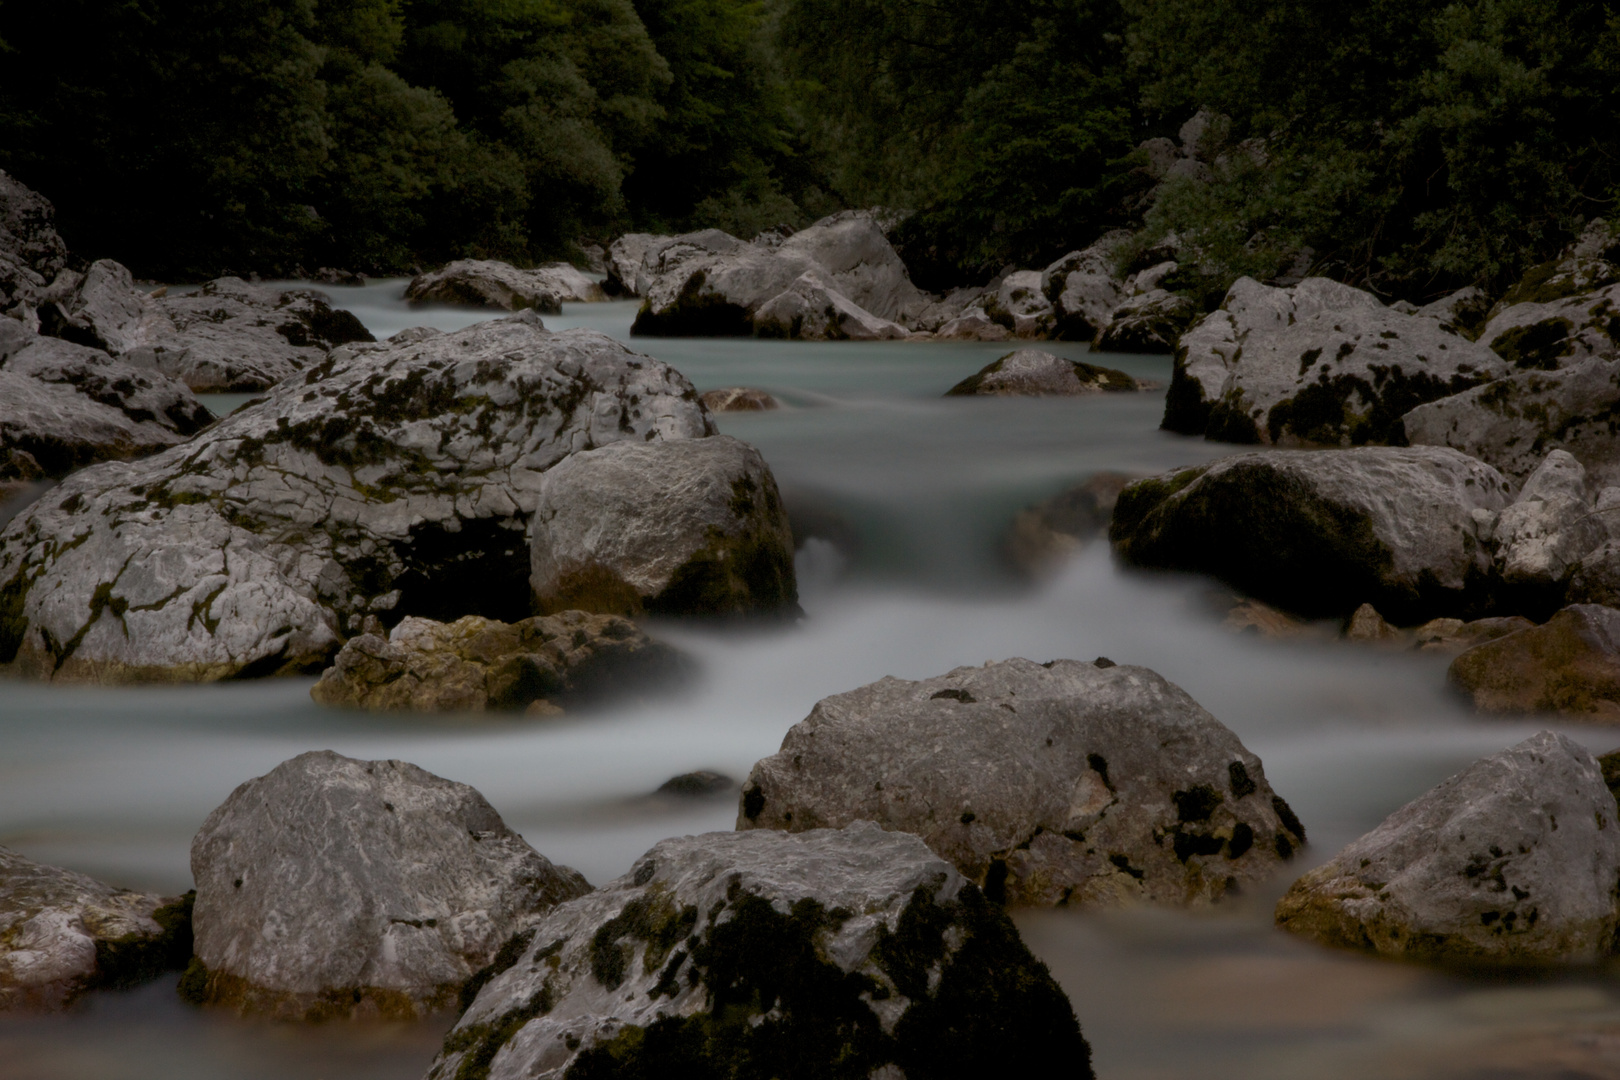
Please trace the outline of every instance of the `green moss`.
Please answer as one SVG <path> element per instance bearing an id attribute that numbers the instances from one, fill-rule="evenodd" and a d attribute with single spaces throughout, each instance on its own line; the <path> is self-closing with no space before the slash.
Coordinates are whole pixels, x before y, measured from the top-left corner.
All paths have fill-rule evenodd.
<path id="1" fill-rule="evenodd" d="M 631 328 L 632 336 L 679 337 L 747 336 L 755 332 L 750 314 L 746 309 L 732 303 L 720 294 L 705 292 L 706 274 L 699 270 L 688 279 L 674 301 L 661 313 L 653 311 L 649 303 L 643 303 Z"/>
<path id="2" fill-rule="evenodd" d="M 1498 336 L 1490 344 L 1490 348 L 1509 363 L 1521 369 L 1555 370 L 1561 357 L 1568 355 L 1573 351 L 1573 325 L 1568 319 L 1554 318 L 1512 328 Z"/>
<path id="3" fill-rule="evenodd" d="M 536 931 L 533 927 L 513 935 L 506 941 L 489 963 L 473 975 L 461 989 L 459 997 L 460 1010 L 464 1012 L 470 1007 L 480 990 L 490 981 L 516 964 L 533 941 Z"/>
<path id="4" fill-rule="evenodd" d="M 618 915 L 601 926 L 593 936 L 590 953 L 592 976 L 610 990 L 619 989 L 628 973 L 635 946 L 623 942 L 628 938 L 643 943 L 643 970 L 649 972 L 659 968 L 675 945 L 690 935 L 697 923 L 698 911 L 690 905 L 677 910 L 664 888 L 653 886 L 640 896 L 630 901 Z"/>
<path id="5" fill-rule="evenodd" d="M 1151 513 L 1159 508 L 1173 496 L 1190 486 L 1208 471 L 1208 466 L 1200 466 L 1176 471 L 1168 476 L 1147 478 L 1128 485 L 1122 490 L 1116 503 L 1110 527 L 1110 539 L 1116 544 L 1127 543 L 1129 538 Z"/>
<path id="6" fill-rule="evenodd" d="M 196 890 L 191 890 L 173 903 L 157 909 L 152 916 L 162 929 L 160 935 L 131 934 L 115 939 L 100 939 L 96 941 L 97 971 L 96 986 L 125 988 L 145 983 L 168 971 L 184 968 L 192 958 L 192 911 Z"/>

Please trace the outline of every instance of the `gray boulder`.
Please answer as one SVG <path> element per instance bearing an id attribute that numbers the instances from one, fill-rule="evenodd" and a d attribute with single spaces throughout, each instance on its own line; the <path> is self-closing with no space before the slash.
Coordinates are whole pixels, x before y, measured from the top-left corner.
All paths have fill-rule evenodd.
<path id="1" fill-rule="evenodd" d="M 1043 273 L 1039 271 L 1016 271 L 1003 277 L 993 296 L 987 298 L 986 312 L 993 320 L 1007 327 L 1015 337 L 1028 338 L 1048 336 L 1054 328 L 1055 315 L 1052 303 L 1042 290 Z"/>
<path id="2" fill-rule="evenodd" d="M 1610 538 L 1586 554 L 1573 570 L 1565 596 L 1570 604 L 1594 604 L 1620 609 L 1620 541 Z"/>
<path id="3" fill-rule="evenodd" d="M 783 292 L 759 305 L 752 316 L 755 335 L 767 338 L 821 340 L 891 340 L 909 337 L 909 332 L 898 324 L 875 316 L 847 298 L 819 270 L 808 270 L 793 281 Z"/>
<path id="4" fill-rule="evenodd" d="M 1145 568 L 1207 573 L 1284 610 L 1312 617 L 1341 617 L 1368 602 L 1398 624 L 1410 625 L 1440 616 L 1466 616 L 1490 606 L 1494 564 L 1478 529 L 1506 505 L 1509 485 L 1495 470 L 1456 451 L 1430 447 L 1367 449 L 1250 453 L 1136 482 L 1120 493 L 1110 533 L 1117 555 L 1127 564 Z"/>
<path id="5" fill-rule="evenodd" d="M 406 288 L 405 298 L 413 305 L 438 303 L 514 311 L 532 308 L 545 313 L 560 313 L 560 303 L 601 301 L 606 298 L 603 288 L 586 274 L 566 262 L 552 263 L 532 269 L 519 269 L 506 262 L 491 260 L 457 260 L 435 271 L 414 277 Z"/>
<path id="6" fill-rule="evenodd" d="M 449 624 L 416 617 L 405 617 L 386 637 L 370 633 L 351 638 L 309 693 L 317 703 L 382 711 L 396 710 L 475 712 L 524 709 L 548 715 L 561 713 L 561 707 L 613 693 L 622 695 L 670 679 L 683 667 L 679 653 L 649 638 L 632 623 L 620 617 L 569 611 L 510 624 L 469 615 Z"/>
<path id="7" fill-rule="evenodd" d="M 1180 689 L 1146 668 L 1062 660 L 1041 664 L 1014 658 L 917 682 L 889 678 L 818 702 L 807 718 L 789 731 L 778 754 L 756 763 L 743 789 L 737 828 L 804 831 L 870 820 L 892 830 L 915 833 L 993 898 L 1011 903 L 1116 906 L 1142 901 L 1171 905 L 1204 905 L 1274 872 L 1304 841 L 1302 826 L 1266 782 L 1261 764 L 1231 732 Z"/>
<path id="8" fill-rule="evenodd" d="M 945 396 L 996 396 L 1007 395 L 1030 396 L 1073 396 L 1109 392 L 1134 392 L 1144 388 L 1135 378 L 1121 371 L 1067 359 L 1045 351 L 1025 348 L 1005 355 L 949 389 Z"/>
<path id="9" fill-rule="evenodd" d="M 0 847 L 0 1011 L 61 1009 L 88 990 L 131 986 L 185 965 L 191 950 L 191 897 L 166 898 L 112 887 L 82 874 L 34 862 L 5 847 Z"/>
<path id="10" fill-rule="evenodd" d="M 1277 905 L 1277 924 L 1325 944 L 1416 960 L 1465 965 L 1520 966 L 1599 962 L 1613 953 L 1616 928 L 1617 879 L 1620 875 L 1620 835 L 1614 799 L 1592 754 L 1563 735 L 1545 732 L 1480 761 L 1400 809 L 1329 862 L 1301 877 Z"/>
<path id="11" fill-rule="evenodd" d="M 1576 717 L 1611 722 L 1620 719 L 1620 610 L 1594 604 L 1573 604 L 1557 612 L 1544 625 L 1532 626 L 1470 648 L 1456 657 L 1448 671 L 1448 682 L 1482 712 L 1497 713 L 1557 712 Z"/>
<path id="12" fill-rule="evenodd" d="M 1571 366 L 1594 356 L 1613 360 L 1620 355 L 1620 325 L 1615 322 L 1616 305 L 1620 303 L 1620 285 L 1611 285 L 1605 288 L 1559 299 L 1515 304 L 1495 313 L 1479 333 L 1479 340 L 1518 369 L 1552 370 Z"/>
<path id="13" fill-rule="evenodd" d="M 669 238 L 652 234 L 632 233 L 620 237 L 611 243 L 606 254 L 606 278 L 602 287 L 609 296 L 622 297 L 640 296 L 645 286 L 644 276 L 647 256 Z"/>
<path id="14" fill-rule="evenodd" d="M 757 450 L 728 436 L 644 443 L 627 440 L 571 456 L 541 477 L 532 526 L 531 584 L 539 611 L 576 609 L 623 614 L 786 615 L 797 614 L 791 529 L 773 476 Z"/>
<path id="15" fill-rule="evenodd" d="M 1419 307 L 1413 314 L 1438 321 L 1465 337 L 1475 339 L 1488 314 L 1491 304 L 1490 297 L 1476 286 L 1468 286 L 1440 299 Z"/>
<path id="16" fill-rule="evenodd" d="M 1122 288 L 1120 301 L 1110 314 L 1109 321 L 1098 332 L 1094 345 L 1098 351 L 1136 353 L 1176 353 L 1180 336 L 1198 316 L 1198 310 L 1191 300 L 1161 288 L 1161 282 L 1178 267 L 1174 262 L 1163 262 L 1126 279 Z"/>
<path id="17" fill-rule="evenodd" d="M 971 308 L 939 326 L 934 335 L 940 339 L 955 340 L 1005 341 L 1013 336 L 1005 326 L 992 320 L 986 312 L 979 308 Z"/>
<path id="18" fill-rule="evenodd" d="M 1052 306 L 1053 336 L 1065 340 L 1091 342 L 1106 325 L 1122 298 L 1122 282 L 1115 268 L 1116 251 L 1131 235 L 1125 230 L 1116 230 L 1105 235 L 1088 248 L 1067 254 L 1044 269 L 1040 279 L 1041 290 Z"/>
<path id="19" fill-rule="evenodd" d="M 663 840 L 636 862 L 630 873 L 555 911 L 507 948 L 446 1040 L 427 1080 L 476 1075 L 494 1080 L 561 1080 L 565 1076 L 932 1077 L 1042 1072 L 1059 1064 L 1064 1075 L 1090 1080 L 1090 1052 L 1063 992 L 1023 945 L 1011 920 L 916 839 L 861 823 L 839 831 L 714 833 Z"/>
<path id="20" fill-rule="evenodd" d="M 128 269 L 114 260 L 102 259 L 92 264 L 70 292 L 63 295 L 59 302 L 46 303 L 41 310 L 42 329 L 48 334 L 119 355 L 127 353 L 164 329 L 165 319 L 158 305 L 137 288 Z"/>
<path id="21" fill-rule="evenodd" d="M 1507 374 L 1510 368 L 1491 351 L 1458 335 L 1438 320 L 1388 309 L 1370 294 L 1323 278 L 1309 278 L 1290 288 L 1273 288 L 1244 277 L 1232 286 L 1221 306 L 1182 336 L 1162 427 L 1228 442 L 1344 446 L 1401 442 L 1401 416 L 1419 405 L 1464 391 Z"/>
<path id="22" fill-rule="evenodd" d="M 400 761 L 362 761 L 321 750 L 303 754 L 238 787 L 207 819 L 191 844 L 191 866 L 197 888 L 193 918 L 195 958 L 182 981 L 181 992 L 192 1001 L 291 1019 L 318 1020 L 355 1015 L 409 1020 L 450 1007 L 473 975 L 488 964 L 511 936 L 533 925 L 554 905 L 590 891 L 577 872 L 554 865 L 527 845 L 476 790 Z"/>
<path id="23" fill-rule="evenodd" d="M 275 387 L 262 403 L 236 413 L 188 443 L 135 463 L 106 463 L 75 474 L 0 530 L 0 661 L 28 674 L 60 678 L 198 680 L 325 668 L 346 634 L 365 631 L 367 615 L 391 625 L 408 614 L 446 620 L 472 613 L 510 621 L 528 616 L 529 555 L 524 531 L 537 503 L 543 473 L 572 453 L 619 441 L 700 439 L 714 431 L 690 383 L 665 365 L 591 331 L 548 332 L 531 312 L 447 334 L 409 330 L 387 343 L 339 349 L 303 377 Z"/>
<path id="24" fill-rule="evenodd" d="M 55 227 L 54 209 L 50 202 L 5 172 L 0 170 L 0 315 L 8 315 L 35 327 L 35 309 L 43 292 L 64 270 L 67 260 L 67 249 Z"/>
<path id="25" fill-rule="evenodd" d="M 1580 561 L 1608 540 L 1608 530 L 1593 509 L 1584 469 L 1574 457 L 1562 450 L 1553 450 L 1525 483 L 1515 501 L 1501 512 L 1489 530 L 1504 584 L 1512 590 L 1561 598 Z"/>

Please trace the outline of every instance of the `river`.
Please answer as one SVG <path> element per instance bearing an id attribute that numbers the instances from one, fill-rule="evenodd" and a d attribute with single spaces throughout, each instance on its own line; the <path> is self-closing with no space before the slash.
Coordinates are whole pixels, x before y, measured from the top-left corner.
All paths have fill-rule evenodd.
<path id="1" fill-rule="evenodd" d="M 1024 937 L 1070 994 L 1104 1080 L 1480 1077 L 1620 1077 L 1620 983 L 1601 972 L 1513 980 L 1470 978 L 1318 949 L 1272 928 L 1269 909 L 1290 880 L 1444 777 L 1547 724 L 1477 719 L 1444 693 L 1444 658 L 1323 641 L 1275 643 L 1223 630 L 1204 581 L 1121 573 L 1099 541 L 1053 580 L 1032 586 L 1003 567 L 997 545 L 1015 511 L 1101 469 L 1146 473 L 1213 458 L 1230 449 L 1158 431 L 1163 391 L 1062 400 L 942 398 L 943 391 L 1008 349 L 991 343 L 839 343 L 634 338 L 631 346 L 674 365 L 701 390 L 739 384 L 766 389 L 784 404 L 777 412 L 719 415 L 721 429 L 760 448 L 790 500 L 840 524 L 840 546 L 814 541 L 799 553 L 802 624 L 741 632 L 653 622 L 648 629 L 697 658 L 701 677 L 682 694 L 555 720 L 377 717 L 322 710 L 308 700 L 309 679 L 194 687 L 97 688 L 0 682 L 0 845 L 126 886 L 176 893 L 189 887 L 188 842 L 204 818 L 236 785 L 305 750 L 327 748 L 358 757 L 404 759 L 479 789 L 534 847 L 601 884 L 662 837 L 732 827 L 734 798 L 680 800 L 650 794 L 670 775 L 707 767 L 740 779 L 819 698 L 889 675 L 918 678 L 1010 656 L 1096 658 L 1149 666 L 1180 685 L 1239 735 L 1308 828 L 1310 846 L 1272 886 L 1210 913 L 1018 911 Z M 134 991 L 93 995 L 68 1015 L 0 1020 L 0 1078 L 7 1080 L 417 1080 L 432 1058 L 446 1024 L 301 1026 L 237 1020 L 182 1005 L 171 978 Z M 381 338 L 413 324 L 455 329 L 479 317 L 456 309 L 408 310 L 400 280 L 326 289 Z M 548 327 L 591 327 L 627 340 L 634 303 L 570 305 Z M 1167 383 L 1169 358 L 1101 354 L 1092 360 Z M 1600 753 L 1620 744 L 1620 731 L 1567 725 L 1558 728 Z M 1043 345 L 1079 359 L 1085 345 Z"/>

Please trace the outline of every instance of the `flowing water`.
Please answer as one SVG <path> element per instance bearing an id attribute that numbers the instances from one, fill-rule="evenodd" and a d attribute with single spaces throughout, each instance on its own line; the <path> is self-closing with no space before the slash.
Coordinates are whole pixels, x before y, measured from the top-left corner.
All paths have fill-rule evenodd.
<path id="1" fill-rule="evenodd" d="M 804 621 L 791 629 L 737 631 L 655 623 L 650 629 L 699 659 L 701 678 L 680 695 L 552 721 L 358 716 L 314 707 L 306 679 L 199 687 L 95 688 L 0 682 L 0 844 L 123 885 L 175 893 L 189 887 L 188 843 L 202 820 L 236 785 L 309 748 L 404 759 L 479 788 L 536 849 L 604 883 L 661 837 L 732 827 L 735 797 L 683 800 L 650 795 L 670 775 L 706 767 L 740 779 L 819 698 L 888 675 L 918 678 L 1010 656 L 1096 658 L 1147 665 L 1179 684 L 1239 734 L 1309 829 L 1311 843 L 1294 870 L 1314 865 L 1442 778 L 1546 724 L 1476 719 L 1444 693 L 1444 658 L 1374 651 L 1330 640 L 1281 643 L 1234 636 L 1220 626 L 1207 582 L 1121 573 L 1097 542 L 1050 582 L 1030 586 L 1003 567 L 997 544 L 1017 509 L 1102 469 L 1145 473 L 1219 456 L 1223 448 L 1157 431 L 1163 392 L 1066 400 L 942 399 L 943 391 L 1006 350 L 983 343 L 827 343 L 636 339 L 631 345 L 676 366 L 702 390 L 739 384 L 766 389 L 784 404 L 778 412 L 720 415 L 721 429 L 760 447 L 789 500 L 821 525 L 798 556 Z M 1515 980 L 1466 977 L 1317 949 L 1272 929 L 1269 911 L 1293 874 L 1211 913 L 1018 911 L 1024 937 L 1069 992 L 1094 1052 L 1098 1075 L 1113 1080 L 1192 1078 L 1620 1077 L 1620 982 L 1604 971 Z M 231 1020 L 180 1004 L 172 978 L 134 991 L 94 995 L 67 1016 L 0 1020 L 0 1077 L 57 1080 L 213 1078 L 412 1080 L 424 1073 L 446 1024 L 303 1026 Z M 413 324 L 456 329 L 479 316 L 449 309 L 407 310 L 396 281 L 328 290 L 381 337 Z M 596 328 L 627 341 L 634 304 L 571 305 L 548 326 Z M 1099 362 L 1165 383 L 1168 358 L 1103 355 Z M 1620 742 L 1620 731 L 1562 728 L 1599 753 Z M 1085 346 L 1049 346 L 1079 358 Z"/>

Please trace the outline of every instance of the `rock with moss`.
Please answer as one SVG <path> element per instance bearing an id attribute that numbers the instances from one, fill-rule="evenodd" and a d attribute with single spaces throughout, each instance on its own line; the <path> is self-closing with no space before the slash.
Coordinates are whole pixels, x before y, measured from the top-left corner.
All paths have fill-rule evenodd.
<path id="1" fill-rule="evenodd" d="M 1614 951 L 1620 843 L 1615 801 L 1592 754 L 1565 736 L 1546 731 L 1476 763 L 1400 809 L 1329 862 L 1302 876 L 1276 906 L 1277 925 L 1323 944 L 1414 960 L 1464 966 L 1534 966 L 1597 963 Z"/>
<path id="2" fill-rule="evenodd" d="M 756 388 L 738 387 L 730 387 L 708 391 L 702 394 L 702 400 L 706 408 L 711 412 L 747 412 L 775 410 L 780 407 L 775 398 L 767 392 Z"/>
<path id="3" fill-rule="evenodd" d="M 1504 585 L 1518 595 L 1518 606 L 1532 609 L 1549 604 L 1556 609 L 1582 560 L 1608 540 L 1608 532 L 1593 506 L 1585 470 L 1567 451 L 1553 449 L 1524 484 L 1516 500 L 1499 514 L 1489 529 Z"/>
<path id="4" fill-rule="evenodd" d="M 112 886 L 76 872 L 31 861 L 10 848 L 0 847 L 0 1012 L 60 1010 L 91 989 L 130 987 L 186 965 L 191 952 L 191 897 L 160 897 Z"/>
<path id="5" fill-rule="evenodd" d="M 1119 493 L 1135 478 L 1121 473 L 1103 471 L 1042 502 L 1018 512 L 1001 543 L 1002 553 L 1013 568 L 1029 578 L 1041 578 L 1058 569 L 1094 538 L 1106 534 Z"/>
<path id="6" fill-rule="evenodd" d="M 985 310 L 992 320 L 1006 326 L 1015 337 L 1024 338 L 1046 337 L 1052 333 L 1055 323 L 1054 307 L 1042 289 L 1042 271 L 1024 270 L 1005 274 L 992 296 L 987 297 Z"/>
<path id="7" fill-rule="evenodd" d="M 300 755 L 241 785 L 209 816 L 191 844 L 191 865 L 197 888 L 193 919 L 195 958 L 181 989 L 191 1000 L 249 1013 L 304 1020 L 369 1016 L 408 1020 L 448 1009 L 512 936 L 536 924 L 556 905 L 590 891 L 578 872 L 553 864 L 523 841 L 476 790 L 400 761 L 362 761 L 321 750 Z"/>
<path id="8" fill-rule="evenodd" d="M 514 311 L 532 308 L 545 313 L 561 313 L 561 303 L 598 301 L 607 299 L 602 287 L 589 276 L 567 263 L 553 263 L 530 269 L 521 269 L 503 261 L 466 259 L 454 261 L 435 271 L 415 276 L 406 287 L 405 298 L 413 305 L 444 304 Z"/>
<path id="9" fill-rule="evenodd" d="M 1490 350 L 1467 339 L 1441 321 L 1388 308 L 1366 292 L 1322 278 L 1309 278 L 1289 288 L 1273 288 L 1243 277 L 1231 287 L 1221 307 L 1187 332 L 1179 348 L 1163 424 L 1166 429 L 1227 442 L 1327 446 L 1378 445 L 1403 442 L 1401 417 L 1419 405 L 1462 392 L 1507 374 L 1511 369 Z"/>
<path id="10" fill-rule="evenodd" d="M 1089 1080 L 1091 1055 L 1068 1000 L 1042 964 L 1029 953 L 1008 916 L 917 839 L 862 823 L 837 831 L 716 833 L 664 840 L 638 859 L 629 873 L 582 899 L 563 905 L 503 951 L 427 1075 L 428 1080 L 587 1080 L 603 1077 L 647 1076 L 916 1078 L 1051 1072 Z"/>
<path id="11" fill-rule="evenodd" d="M 545 474 L 540 483 L 532 526 L 531 585 L 539 611 L 580 610 L 625 614 L 785 617 L 798 613 L 791 529 L 771 470 L 755 449 L 726 435 L 708 439 L 639 443 L 628 440 L 574 455 Z"/>
<path id="12" fill-rule="evenodd" d="M 1590 223 L 1581 235 L 1554 260 L 1533 268 L 1495 304 L 1477 337 L 1517 368 L 1548 370 L 1567 367 L 1593 356 L 1615 359 L 1620 353 L 1620 322 L 1616 321 L 1620 299 L 1620 239 L 1601 218 Z"/>
<path id="13" fill-rule="evenodd" d="M 1118 370 L 1067 359 L 1045 351 L 1025 348 L 1006 354 L 948 390 L 945 396 L 991 396 L 1008 395 L 1031 396 L 1074 396 L 1108 392 L 1134 392 L 1143 388 L 1136 378 Z"/>
<path id="14" fill-rule="evenodd" d="M 181 446 L 134 463 L 108 463 L 80 471 L 0 530 L 0 663 L 37 676 L 105 680 L 199 680 L 324 669 L 346 636 L 367 631 L 368 616 L 390 626 L 409 614 L 449 621 L 471 613 L 512 622 L 533 613 L 529 605 L 527 529 L 545 472 L 573 453 L 623 440 L 644 444 L 705 437 L 715 430 L 690 384 L 674 370 L 594 331 L 548 332 L 531 312 L 445 334 L 408 330 L 387 343 L 337 349 L 323 364 Z"/>
<path id="15" fill-rule="evenodd" d="M 1474 646 L 1537 625 L 1525 616 L 1492 616 L 1466 622 L 1460 619 L 1442 618 L 1431 620 L 1415 628 L 1412 633 L 1418 651 L 1456 655 Z"/>
<path id="16" fill-rule="evenodd" d="M 1040 288 L 1052 307 L 1052 336 L 1063 340 L 1092 342 L 1107 324 L 1122 298 L 1123 282 L 1116 270 L 1116 255 L 1121 245 L 1131 237 L 1125 230 L 1114 230 L 1087 248 L 1069 253 L 1046 267 L 1041 273 Z"/>
<path id="17" fill-rule="evenodd" d="M 793 280 L 784 291 L 759 305 L 753 315 L 753 328 L 757 336 L 770 338 L 816 340 L 893 340 L 908 337 L 910 333 L 897 323 L 873 315 L 840 293 L 824 273 L 812 268 Z"/>
<path id="18" fill-rule="evenodd" d="M 1304 843 L 1304 828 L 1266 780 L 1261 763 L 1235 735 L 1179 688 L 1148 669 L 1110 662 L 1008 660 L 916 682 L 890 678 L 818 702 L 807 718 L 789 731 L 778 754 L 756 763 L 743 788 L 737 828 L 801 831 L 865 820 L 919 836 L 994 899 L 1016 904 L 1118 906 L 1141 901 L 1174 906 L 1210 904 L 1245 884 L 1266 879 Z"/>
<path id="19" fill-rule="evenodd" d="M 403 620 L 385 637 L 366 633 L 349 640 L 310 692 L 317 703 L 379 711 L 401 710 L 474 712 L 526 709 L 541 701 L 558 707 L 655 687 L 676 677 L 684 666 L 681 656 L 671 648 L 653 640 L 625 618 L 569 611 L 510 624 L 470 615 L 449 624 L 411 616 Z"/>
<path id="20" fill-rule="evenodd" d="M 1483 615 L 1494 601 L 1495 565 L 1490 547 L 1479 534 L 1509 502 L 1510 486 L 1493 468 L 1453 450 L 1431 447 L 1394 448 L 1370 447 L 1349 450 L 1281 451 L 1242 454 L 1136 482 L 1121 492 L 1109 532 L 1117 554 L 1128 566 L 1209 574 L 1272 605 L 1310 617 L 1342 617 L 1368 602 L 1398 624 L 1411 625 L 1433 618 Z"/>
<path id="21" fill-rule="evenodd" d="M 1413 314 L 1438 321 L 1465 337 L 1476 340 L 1488 316 L 1491 306 L 1490 297 L 1476 286 L 1468 286 L 1420 307 Z"/>
<path id="22" fill-rule="evenodd" d="M 1545 624 L 1529 627 L 1470 648 L 1456 657 L 1448 671 L 1448 681 L 1480 711 L 1491 713 L 1557 712 L 1577 718 L 1620 723 L 1620 610 L 1595 604 L 1573 604 L 1557 612 Z"/>
<path id="23" fill-rule="evenodd" d="M 1008 328 L 992 320 L 984 310 L 974 307 L 940 325 L 934 333 L 937 338 L 948 340 L 1004 341 L 1013 336 Z"/>
<path id="24" fill-rule="evenodd" d="M 1199 311 L 1192 301 L 1163 287 L 1164 280 L 1178 268 L 1177 263 L 1166 261 L 1133 275 L 1123 283 L 1119 302 L 1110 314 L 1108 322 L 1100 328 L 1094 341 L 1094 349 L 1106 352 L 1172 354 L 1177 351 L 1180 336 L 1198 317 Z"/>

